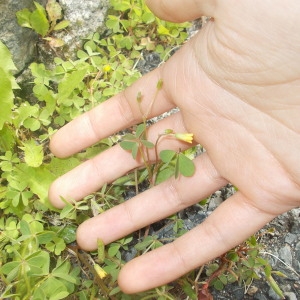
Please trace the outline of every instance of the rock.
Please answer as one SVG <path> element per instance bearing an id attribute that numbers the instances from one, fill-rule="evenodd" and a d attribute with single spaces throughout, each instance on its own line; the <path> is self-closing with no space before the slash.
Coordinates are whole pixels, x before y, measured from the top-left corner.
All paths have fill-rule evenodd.
<path id="1" fill-rule="evenodd" d="M 285 242 L 290 245 L 291 245 L 296 241 L 297 237 L 297 236 L 296 234 L 288 233 L 285 238 Z"/>
<path id="2" fill-rule="evenodd" d="M 215 210 L 219 205 L 223 202 L 222 193 L 221 191 L 218 191 L 216 192 L 210 197 L 208 206 L 208 210 L 211 211 Z"/>
<path id="3" fill-rule="evenodd" d="M 268 298 L 265 298 L 267 297 L 263 294 L 259 293 L 260 294 L 255 294 L 254 297 L 255 300 L 268 300 Z"/>
<path id="4" fill-rule="evenodd" d="M 299 241 L 296 245 L 295 250 L 295 258 L 294 265 L 293 265 L 298 273 L 299 271 L 300 273 L 300 243 Z"/>
<path id="5" fill-rule="evenodd" d="M 282 259 L 288 266 L 292 266 L 292 254 L 291 249 L 289 245 L 286 245 L 279 250 L 279 255 L 280 259 Z"/>
<path id="6" fill-rule="evenodd" d="M 66 44 L 68 48 L 68 53 L 71 58 L 76 49 L 80 47 L 81 43 L 81 40 L 85 38 L 92 33 L 99 31 L 103 26 L 106 15 L 109 5 L 109 0 L 84 0 L 86 1 L 78 0 L 60 0 L 58 1 L 61 6 L 63 10 L 64 15 L 64 19 L 70 21 L 70 25 L 67 30 L 62 32 L 55 35 L 63 40 Z M 66 57 L 69 56 L 65 54 Z"/>
<path id="7" fill-rule="evenodd" d="M 31 10 L 35 9 L 32 0 L 2 0 L 0 3 L 0 31 L 1 41 L 8 47 L 12 54 L 14 61 L 19 73 L 32 61 L 39 50 L 43 56 L 48 48 L 52 58 L 54 56 L 49 47 L 43 47 L 41 44 L 37 52 L 36 46 L 37 42 L 41 40 L 35 32 L 29 28 L 24 28 L 18 25 L 16 16 L 16 12 L 25 8 Z M 62 52 L 66 58 L 75 57 L 77 47 L 81 47 L 81 40 L 91 34 L 103 27 L 104 21 L 109 5 L 109 0 L 97 0 L 99 1 L 89 0 L 84 1 L 78 0 L 58 0 L 64 12 L 64 19 L 70 21 L 71 23 L 67 30 L 62 31 L 53 35 L 62 39 L 66 44 Z M 39 3 L 45 6 L 48 0 L 35 0 Z M 47 43 L 38 43 L 45 44 Z"/>
<path id="8" fill-rule="evenodd" d="M 31 0 L 2 0 L 0 3 L 0 31 L 1 41 L 8 47 L 12 54 L 14 62 L 18 70 L 17 72 L 22 71 L 27 64 L 32 61 L 33 57 L 36 55 L 35 50 L 35 45 L 38 39 L 38 35 L 32 30 L 28 28 L 24 28 L 18 25 L 16 16 L 16 12 L 25 8 L 32 9 L 34 8 L 33 1 Z M 46 0 L 35 0 L 44 5 L 46 4 Z"/>
<path id="9" fill-rule="evenodd" d="M 242 287 L 238 287 L 234 289 L 233 290 L 233 299 L 239 300 L 243 300 L 245 295 L 244 294 L 244 288 Z"/>
<path id="10" fill-rule="evenodd" d="M 296 297 L 295 293 L 291 292 L 288 292 L 284 293 L 284 294 L 287 299 L 288 300 L 297 300 L 297 295 Z"/>
<path id="11" fill-rule="evenodd" d="M 295 255 L 296 261 L 297 259 L 300 263 L 300 242 L 298 242 L 295 247 Z"/>

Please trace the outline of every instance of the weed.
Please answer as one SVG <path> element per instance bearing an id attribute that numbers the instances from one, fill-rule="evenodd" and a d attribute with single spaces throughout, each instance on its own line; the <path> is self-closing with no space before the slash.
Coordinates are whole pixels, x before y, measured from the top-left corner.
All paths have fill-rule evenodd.
<path id="1" fill-rule="evenodd" d="M 253 280 L 259 280 L 263 275 L 267 281 L 276 293 L 283 299 L 285 299 L 283 293 L 274 279 L 272 274 L 279 276 L 286 277 L 283 273 L 276 271 L 272 271 L 272 268 L 268 261 L 263 258 L 260 253 L 263 248 L 257 241 L 256 236 L 251 236 L 247 241 L 219 257 L 216 261 L 209 264 L 206 270 L 206 274 L 208 278 L 203 285 L 200 292 L 203 297 L 206 296 L 209 300 L 210 294 L 207 287 L 211 286 L 218 290 L 224 290 L 225 285 L 237 282 L 240 286 L 244 284 L 245 289 L 251 285 Z"/>
<path id="2" fill-rule="evenodd" d="M 63 30 L 69 26 L 69 21 L 65 20 L 59 21 L 63 18 L 62 11 L 60 6 L 56 0 L 48 0 L 47 2 L 46 9 L 41 5 L 37 2 L 33 2 L 36 8 L 33 12 L 26 8 L 16 13 L 17 18 L 19 26 L 30 28 L 40 35 L 44 40 L 48 41 L 51 47 L 60 47 L 64 45 L 64 43 L 61 39 L 55 38 L 50 36 L 52 32 L 57 31 Z"/>

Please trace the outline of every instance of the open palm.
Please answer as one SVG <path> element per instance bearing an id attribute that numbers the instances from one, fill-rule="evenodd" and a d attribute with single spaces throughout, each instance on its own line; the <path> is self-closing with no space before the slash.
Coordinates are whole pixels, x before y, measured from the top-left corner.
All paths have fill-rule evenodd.
<path id="1" fill-rule="evenodd" d="M 177 132 L 192 132 L 196 142 L 204 146 L 206 152 L 195 159 L 196 171 L 192 178 L 171 179 L 82 224 L 78 229 L 77 238 L 79 244 L 83 249 L 92 250 L 97 247 L 97 239 L 101 238 L 105 243 L 109 243 L 151 223 L 168 216 L 203 199 L 229 182 L 237 187 L 238 191 L 215 210 L 203 223 L 175 241 L 128 263 L 122 270 L 119 277 L 119 284 L 124 291 L 129 293 L 136 292 L 167 283 L 230 249 L 255 232 L 276 216 L 299 205 L 300 201 L 300 95 L 300 52 L 299 21 L 300 5 L 295 1 L 245 1 L 154 1 L 147 1 L 151 8 L 163 18 L 178 21 L 190 20 L 205 14 L 214 18 L 209 23 L 165 64 L 145 76 L 123 92 L 66 125 L 52 138 L 51 147 L 54 154 L 61 157 L 70 155 L 120 130 L 141 122 L 141 113 L 136 101 L 137 92 L 141 92 L 143 96 L 142 107 L 146 112 L 155 93 L 158 80 L 163 79 L 163 86 L 148 117 L 156 116 L 175 107 L 180 107 L 179 112 L 153 125 L 149 130 L 149 139 L 155 140 L 157 135 L 168 127 Z M 49 198 L 56 207 L 64 206 L 59 196 L 78 200 L 136 167 L 141 163 L 117 145 L 55 180 L 50 189 Z M 177 141 L 165 139 L 159 145 L 160 149 L 184 149 L 186 145 Z"/>

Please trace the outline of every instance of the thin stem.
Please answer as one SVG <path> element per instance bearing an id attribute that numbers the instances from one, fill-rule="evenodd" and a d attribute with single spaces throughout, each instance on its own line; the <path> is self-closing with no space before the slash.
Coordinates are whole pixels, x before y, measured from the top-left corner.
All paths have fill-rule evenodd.
<path id="1" fill-rule="evenodd" d="M 152 182 L 152 171 L 147 159 L 145 156 L 144 148 L 142 144 L 141 143 L 140 141 L 139 144 L 138 148 L 144 164 L 147 170 L 148 170 L 149 177 L 149 179 L 150 177 Z M 152 184 L 150 181 L 151 186 Z"/>
<path id="2" fill-rule="evenodd" d="M 145 119 L 147 119 L 148 118 L 151 111 L 154 103 L 157 98 L 158 94 L 158 93 L 162 87 L 163 81 L 160 79 L 157 84 L 157 86 L 155 94 L 146 112 L 143 117 Z"/>

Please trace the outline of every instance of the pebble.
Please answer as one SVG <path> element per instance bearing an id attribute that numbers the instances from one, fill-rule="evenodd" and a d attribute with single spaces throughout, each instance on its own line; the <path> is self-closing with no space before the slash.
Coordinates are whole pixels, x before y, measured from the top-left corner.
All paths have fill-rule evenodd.
<path id="1" fill-rule="evenodd" d="M 279 250 L 279 255 L 280 259 L 284 261 L 287 265 L 292 266 L 292 254 L 291 249 L 289 245 L 286 245 Z"/>
<path id="2" fill-rule="evenodd" d="M 217 192 L 210 198 L 208 206 L 208 210 L 211 211 L 212 211 L 218 207 L 223 201 L 222 197 L 221 196 L 221 192 L 219 192 L 221 191 Z"/>
<path id="3" fill-rule="evenodd" d="M 266 296 L 262 294 L 258 293 L 260 294 L 255 294 L 254 296 L 254 300 L 268 300 L 268 298 L 266 298 Z"/>
<path id="4" fill-rule="evenodd" d="M 296 260 L 300 261 L 300 242 L 298 242 L 295 247 L 295 256 Z"/>
<path id="5" fill-rule="evenodd" d="M 297 237 L 297 235 L 292 233 L 288 233 L 285 238 L 285 242 L 290 245 L 291 245 L 296 241 Z"/>
<path id="6" fill-rule="evenodd" d="M 296 297 L 295 293 L 291 292 L 288 292 L 284 293 L 284 294 L 287 299 L 288 300 L 297 300 L 297 295 Z"/>

